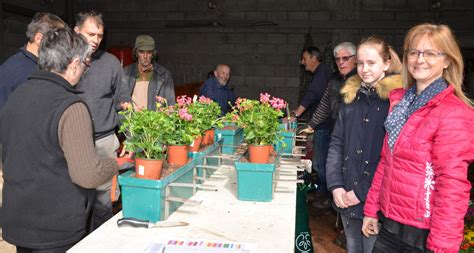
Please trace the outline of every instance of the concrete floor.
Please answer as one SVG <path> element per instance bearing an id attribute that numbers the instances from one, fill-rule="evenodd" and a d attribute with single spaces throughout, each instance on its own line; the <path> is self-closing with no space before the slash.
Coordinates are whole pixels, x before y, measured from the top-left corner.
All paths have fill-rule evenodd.
<path id="1" fill-rule="evenodd" d="M 335 228 L 336 218 L 335 212 L 331 209 L 323 210 L 324 211 L 318 210 L 312 207 L 312 199 L 311 192 L 308 198 L 309 224 L 313 240 L 313 244 L 314 252 L 319 253 L 342 253 L 346 251 L 339 246 L 334 243 L 338 233 Z"/>

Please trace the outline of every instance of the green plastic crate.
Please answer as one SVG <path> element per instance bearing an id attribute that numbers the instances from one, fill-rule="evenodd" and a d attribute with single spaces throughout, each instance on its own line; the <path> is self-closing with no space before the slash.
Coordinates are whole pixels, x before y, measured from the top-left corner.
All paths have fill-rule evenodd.
<path id="1" fill-rule="evenodd" d="M 204 150 L 200 150 L 200 152 L 188 152 L 188 157 L 192 158 L 195 162 L 196 165 L 200 165 L 204 164 L 204 160 L 206 159 L 206 163 L 207 165 L 216 166 L 220 163 L 218 158 L 205 158 L 205 156 L 211 153 L 215 153 L 218 152 L 219 145 L 221 145 L 222 141 L 222 139 L 218 140 L 216 140 L 213 144 L 209 146 L 205 149 Z M 202 176 L 204 175 L 203 170 L 206 170 L 203 168 L 197 168 L 197 174 L 198 176 Z M 207 169 L 205 175 L 208 177 L 216 171 L 212 169 Z"/>
<path id="2" fill-rule="evenodd" d="M 297 122 L 291 122 L 285 123 L 281 123 L 281 121 L 280 119 L 279 129 L 284 130 L 282 131 L 287 131 L 296 129 L 298 124 Z"/>
<path id="3" fill-rule="evenodd" d="M 215 132 L 215 136 L 216 140 L 222 139 L 222 148 L 221 152 L 224 154 L 234 154 L 237 148 L 236 146 L 239 146 L 243 141 L 243 129 L 239 128 L 235 129 L 216 129 Z"/>
<path id="4" fill-rule="evenodd" d="M 165 189 L 171 182 L 188 183 L 193 183 L 193 169 L 196 164 L 196 160 L 192 160 L 168 176 L 159 180 L 141 179 L 135 177 L 135 171 L 129 171 L 119 175 L 118 180 L 121 187 L 122 195 L 122 203 L 123 217 L 130 217 L 154 222 L 165 219 Z M 169 187 L 170 196 L 175 196 L 187 199 L 194 195 L 193 189 L 188 187 Z M 183 203 L 170 201 L 169 214 L 173 213 Z"/>
<path id="5" fill-rule="evenodd" d="M 283 136 L 283 141 L 285 144 L 283 147 L 282 142 L 278 141 L 276 142 L 278 143 L 274 144 L 274 149 L 279 153 L 292 153 L 296 135 L 295 131 L 283 131 L 279 133 Z"/>
<path id="6" fill-rule="evenodd" d="M 261 164 L 241 162 L 236 162 L 235 166 L 237 173 L 237 196 L 239 200 L 249 201 L 268 202 L 272 201 L 273 197 L 274 185 L 275 164 Z"/>

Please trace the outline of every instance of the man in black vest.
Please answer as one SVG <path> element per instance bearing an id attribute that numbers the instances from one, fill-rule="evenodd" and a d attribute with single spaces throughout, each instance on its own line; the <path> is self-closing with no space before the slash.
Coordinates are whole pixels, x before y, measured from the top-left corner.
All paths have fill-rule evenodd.
<path id="1" fill-rule="evenodd" d="M 74 87 L 88 65 L 88 57 L 91 51 L 83 37 L 72 32 L 68 29 L 61 28 L 44 34 L 41 44 L 38 63 L 39 69 L 11 95 L 0 114 L 0 141 L 3 146 L 4 183 L 3 202 L 3 239 L 17 247 L 17 252 L 64 252 L 84 237 L 87 230 L 86 224 L 95 192 L 94 188 L 108 180 L 118 171 L 118 166 L 114 159 L 99 159 L 94 150 L 92 121 L 87 107 L 77 95 L 78 91 Z"/>

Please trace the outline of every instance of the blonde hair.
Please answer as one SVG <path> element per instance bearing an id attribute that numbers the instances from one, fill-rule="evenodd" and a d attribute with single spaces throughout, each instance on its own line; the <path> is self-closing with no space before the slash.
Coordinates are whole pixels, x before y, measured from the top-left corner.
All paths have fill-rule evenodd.
<path id="1" fill-rule="evenodd" d="M 415 81 L 414 79 L 408 71 L 406 51 L 410 49 L 412 45 L 419 42 L 425 36 L 442 52 L 446 54 L 446 56 L 450 63 L 447 68 L 443 70 L 443 76 L 449 84 L 453 86 L 456 96 L 468 105 L 472 107 L 473 103 L 464 93 L 462 90 L 463 76 L 463 71 L 464 65 L 463 60 L 459 46 L 450 28 L 446 25 L 437 25 L 428 23 L 424 23 L 413 27 L 407 33 L 403 46 L 404 50 L 402 76 L 405 88 L 407 88 L 413 85 Z"/>
<path id="2" fill-rule="evenodd" d="M 384 62 L 390 61 L 390 66 L 388 70 L 387 69 L 386 74 L 392 74 L 396 73 L 398 74 L 401 72 L 402 68 L 402 64 L 397 54 L 388 43 L 387 43 L 381 38 L 377 36 L 373 35 L 369 37 L 362 39 L 359 44 L 357 48 L 357 51 L 361 46 L 366 45 L 373 45 L 378 51 Z"/>

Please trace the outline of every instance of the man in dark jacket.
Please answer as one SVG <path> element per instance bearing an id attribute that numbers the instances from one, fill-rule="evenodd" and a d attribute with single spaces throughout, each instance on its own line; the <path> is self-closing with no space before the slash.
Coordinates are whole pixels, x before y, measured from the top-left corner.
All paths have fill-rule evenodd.
<path id="1" fill-rule="evenodd" d="M 207 97 L 218 103 L 221 108 L 221 115 L 225 115 L 227 113 L 231 111 L 231 105 L 234 105 L 237 97 L 231 89 L 227 85 L 229 81 L 230 77 L 230 66 L 223 64 L 219 64 L 214 71 L 214 76 L 209 77 L 204 83 L 200 90 L 199 95 Z"/>
<path id="2" fill-rule="evenodd" d="M 134 57 L 136 57 L 137 61 L 125 67 L 124 70 L 128 87 L 131 92 L 133 106 L 138 109 L 146 108 L 150 110 L 156 110 L 156 98 L 157 96 L 165 98 L 169 106 L 175 104 L 175 93 L 173 80 L 170 71 L 163 67 L 153 60 L 156 54 L 154 39 L 148 35 L 139 35 L 136 39 L 133 51 Z"/>
<path id="3" fill-rule="evenodd" d="M 330 207 L 330 194 L 327 188 L 326 179 L 326 161 L 328 153 L 331 133 L 333 125 L 336 119 L 339 106 L 342 100 L 340 93 L 341 88 L 349 77 L 356 74 L 356 62 L 355 58 L 356 48 L 352 43 L 344 42 L 337 45 L 333 51 L 338 70 L 330 77 L 329 82 L 320 102 L 314 112 L 307 128 L 302 130 L 302 132 L 310 133 L 314 132 L 315 135 L 318 135 L 324 140 L 319 142 L 313 142 L 314 147 L 313 156 L 318 155 L 322 158 L 312 166 L 318 173 L 319 193 L 321 193 L 314 203 L 315 208 L 325 209 Z"/>
<path id="4" fill-rule="evenodd" d="M 316 47 L 311 46 L 304 50 L 303 51 L 301 63 L 305 66 L 305 70 L 311 72 L 313 75 L 311 82 L 298 108 L 292 113 L 294 117 L 300 117 L 303 112 L 308 111 L 311 115 L 317 107 L 320 102 L 328 83 L 331 73 L 331 69 L 325 64 L 321 62 L 321 51 Z M 313 145 L 312 170 L 318 172 L 319 183 L 319 188 L 323 198 L 328 199 L 330 194 L 326 189 L 325 181 L 319 175 L 324 175 L 325 171 L 325 164 L 327 153 L 323 150 L 327 150 L 329 145 L 331 121 L 327 120 L 313 135 Z"/>
<path id="5" fill-rule="evenodd" d="M 40 13 L 36 13 L 27 28 L 26 34 L 28 41 L 24 47 L 20 48 L 19 52 L 7 59 L 2 65 L 2 70 L 0 74 L 0 109 L 6 102 L 8 97 L 21 83 L 25 82 L 30 74 L 37 70 L 38 51 L 43 35 L 51 29 L 65 27 L 65 22 L 55 15 L 50 13 L 42 12 Z"/>
<path id="6" fill-rule="evenodd" d="M 79 95 L 89 107 L 93 119 L 95 144 L 97 153 L 101 158 L 116 157 L 116 151 L 119 147 L 119 141 L 114 131 L 118 123 L 118 111 L 126 108 L 126 103 L 130 101 L 130 93 L 124 81 L 124 76 L 122 67 L 116 57 L 98 48 L 104 35 L 104 24 L 102 19 L 102 15 L 94 11 L 78 13 L 76 20 L 75 32 L 84 36 L 93 50 L 89 69 L 81 78 L 80 82 L 77 85 L 77 90 L 82 91 Z M 92 229 L 95 229 L 113 216 L 111 196 L 110 192 L 112 183 L 109 181 L 97 188 L 97 190 L 92 215 Z"/>
<path id="7" fill-rule="evenodd" d="M 3 146 L 4 179 L 3 206 L 3 239 L 17 247 L 17 252 L 46 252 L 51 253 L 64 252 L 84 237 L 87 230 L 86 225 L 94 194 L 94 188 L 111 178 L 118 170 L 118 166 L 114 159 L 99 159 L 94 150 L 92 121 L 86 105 L 76 94 L 80 94 L 74 87 L 87 67 L 85 63 L 90 53 L 89 47 L 83 37 L 75 34 L 68 29 L 61 28 L 44 34 L 38 61 L 39 69 L 11 95 L 0 114 L 0 140 Z"/>

